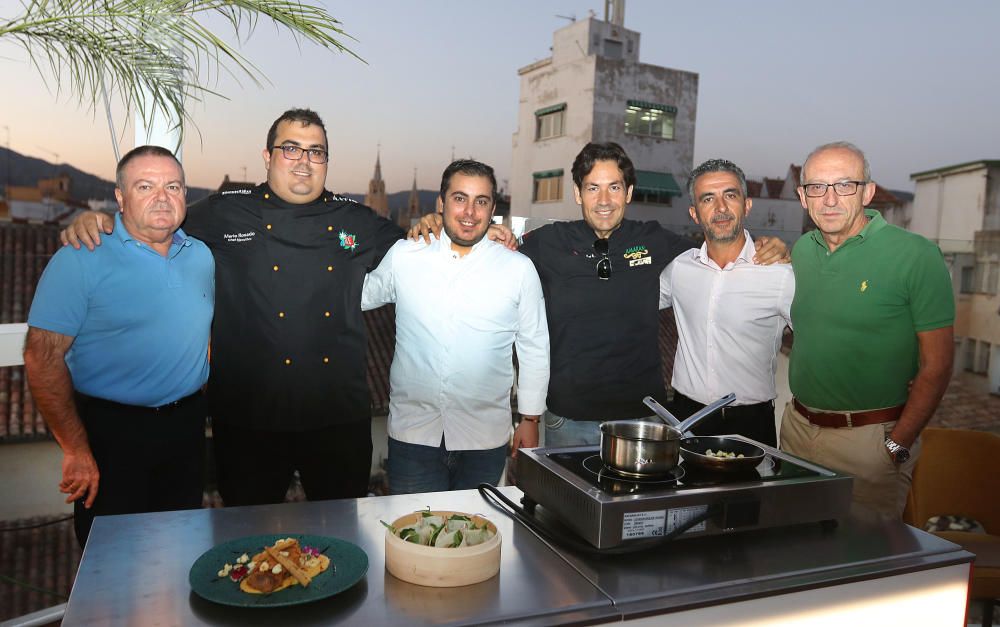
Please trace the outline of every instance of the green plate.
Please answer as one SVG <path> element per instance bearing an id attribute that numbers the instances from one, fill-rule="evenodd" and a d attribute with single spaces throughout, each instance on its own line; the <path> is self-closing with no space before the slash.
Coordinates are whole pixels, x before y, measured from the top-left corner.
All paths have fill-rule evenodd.
<path id="1" fill-rule="evenodd" d="M 368 568 L 368 556 L 361 548 L 350 542 L 332 537 L 291 534 L 272 534 L 245 537 L 219 544 L 201 555 L 192 566 L 189 573 L 189 583 L 194 592 L 205 599 L 219 604 L 243 607 L 271 607 L 301 604 L 329 597 L 350 588 L 363 578 Z M 302 546 L 310 546 L 318 549 L 331 560 L 329 568 L 312 579 L 308 587 L 295 585 L 271 594 L 254 595 L 243 592 L 237 582 L 233 582 L 229 577 L 219 578 L 218 573 L 226 563 L 235 564 L 238 557 L 245 553 L 252 556 L 278 540 L 287 537 L 297 538 Z"/>

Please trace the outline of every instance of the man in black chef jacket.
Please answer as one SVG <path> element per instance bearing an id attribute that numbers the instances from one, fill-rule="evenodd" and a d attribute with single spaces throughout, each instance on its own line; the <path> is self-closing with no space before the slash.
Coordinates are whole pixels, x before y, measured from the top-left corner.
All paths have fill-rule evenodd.
<path id="1" fill-rule="evenodd" d="M 330 150 L 323 122 L 314 111 L 296 108 L 283 113 L 271 126 L 262 154 L 268 181 L 253 189 L 217 193 L 191 207 L 183 229 L 211 247 L 216 263 L 216 306 L 212 340 L 211 371 L 208 385 L 219 490 L 227 506 L 283 502 L 293 471 L 298 471 L 308 499 L 313 500 L 364 496 L 367 492 L 372 452 L 369 392 L 366 381 L 366 334 L 359 302 L 364 276 L 402 235 L 401 229 L 363 205 L 324 190 Z M 64 233 L 64 241 L 78 238 L 89 247 L 99 242 L 98 229 L 111 230 L 104 215 L 92 213 Z"/>

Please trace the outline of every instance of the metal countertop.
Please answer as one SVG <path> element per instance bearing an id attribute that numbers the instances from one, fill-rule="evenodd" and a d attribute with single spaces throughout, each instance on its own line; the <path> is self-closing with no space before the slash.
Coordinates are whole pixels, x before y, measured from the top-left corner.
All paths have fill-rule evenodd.
<path id="1" fill-rule="evenodd" d="M 583 555 L 546 543 L 483 500 L 475 490 L 320 502 L 102 517 L 96 519 L 64 616 L 66 625 L 127 624 L 191 625 L 318 624 L 341 623 L 375 625 L 404 624 L 480 625 L 493 623 L 550 624 L 609 622 L 652 613 L 670 612 L 971 562 L 974 557 L 956 545 L 898 522 L 885 521 L 864 509 L 853 511 L 835 529 L 824 528 L 818 523 L 675 541 L 637 554 L 617 556 Z M 284 608 L 232 608 L 205 601 L 189 590 L 188 571 L 198 556 L 219 543 L 248 535 L 296 533 L 333 536 L 358 544 L 370 557 L 365 578 L 350 590 L 314 603 Z M 384 527 L 378 522 L 426 508 L 481 513 L 495 523 L 503 536 L 500 576 L 479 584 L 457 588 L 429 588 L 406 583 L 386 573 L 384 566 Z M 520 490 L 510 486 L 500 490 L 515 502 L 521 498 Z"/>
<path id="2" fill-rule="evenodd" d="M 367 625 L 418 624 L 467 625 L 506 621 L 543 624 L 616 619 L 619 615 L 608 598 L 522 526 L 490 507 L 475 490 L 346 500 L 100 517 L 96 518 L 63 619 L 66 625 L 127 624 L 189 625 L 319 624 L 344 623 Z M 249 535 L 299 533 L 337 537 L 358 544 L 369 556 L 369 568 L 364 579 L 349 590 L 320 601 L 297 606 L 273 608 L 239 608 L 216 605 L 193 594 L 188 583 L 189 568 L 201 554 L 219 543 Z M 384 528 L 380 523 L 429 506 L 433 509 L 483 513 L 496 524 L 502 536 L 500 575 L 477 585 L 454 588 L 429 588 L 406 583 L 387 573 L 384 566 Z M 513 499 L 521 496 L 515 488 L 502 489 Z"/>

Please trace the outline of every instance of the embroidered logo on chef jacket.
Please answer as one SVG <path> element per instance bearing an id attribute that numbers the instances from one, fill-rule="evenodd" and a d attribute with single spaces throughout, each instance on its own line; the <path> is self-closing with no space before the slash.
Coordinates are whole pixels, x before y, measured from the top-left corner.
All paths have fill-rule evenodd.
<path id="1" fill-rule="evenodd" d="M 249 231 L 251 232 L 229 233 L 224 233 L 222 237 L 228 243 L 235 243 L 251 241 L 256 237 L 256 231 Z"/>
<path id="2" fill-rule="evenodd" d="M 357 246 L 356 234 L 349 234 L 342 230 L 339 232 L 339 236 L 340 244 L 343 249 L 353 251 Z"/>
<path id="3" fill-rule="evenodd" d="M 221 195 L 230 195 L 235 194 L 246 195 L 250 195 L 253 191 L 250 189 L 236 189 L 232 190 L 228 190 L 220 192 Z"/>
<path id="4" fill-rule="evenodd" d="M 651 265 L 652 259 L 648 250 L 644 245 L 638 245 L 627 248 L 623 256 L 625 259 L 629 260 L 629 267 L 645 265 Z"/>

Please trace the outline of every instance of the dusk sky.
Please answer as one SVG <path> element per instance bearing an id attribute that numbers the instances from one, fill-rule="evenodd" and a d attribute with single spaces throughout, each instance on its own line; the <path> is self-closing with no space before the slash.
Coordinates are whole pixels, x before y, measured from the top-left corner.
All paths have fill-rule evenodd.
<path id="1" fill-rule="evenodd" d="M 847 138 L 868 152 L 875 180 L 889 188 L 911 190 L 910 173 L 985 158 L 1000 159 L 1000 1 L 960 0 L 950 3 L 917 0 L 843 1 L 825 4 L 790 0 L 674 2 L 659 0 L 626 0 L 625 26 L 641 33 L 640 61 L 699 73 L 695 161 L 724 156 L 740 164 L 750 177 L 781 176 L 819 143 Z M 495 166 L 499 180 L 508 179 L 519 92 L 517 69 L 549 55 L 553 32 L 592 10 L 602 19 L 602 0 L 528 0 L 461 2 L 439 0 L 324 3 L 355 39 L 350 47 L 368 62 L 295 42 L 288 34 L 263 23 L 243 45 L 243 53 L 271 79 L 263 88 L 226 78 L 210 85 L 230 98 L 209 97 L 190 106 L 199 133 L 190 130 L 184 153 L 188 182 L 193 186 L 217 187 L 224 175 L 258 181 L 265 177 L 260 154 L 270 122 L 286 108 L 301 106 L 317 109 L 327 124 L 332 154 L 328 188 L 344 192 L 365 192 L 379 145 L 388 192 L 410 188 L 415 167 L 420 188 L 434 189 L 451 154 L 474 157 Z M 0 75 L 4 89 L 0 104 L 0 145 L 5 145 L 10 127 L 10 148 L 24 154 L 67 163 L 110 180 L 115 160 L 103 106 L 94 113 L 46 83 L 19 46 L 0 41 Z M 131 129 L 122 132 L 123 111 L 113 108 L 122 152 L 132 147 Z M 6 20 L 22 11 L 20 1 L 0 0 L 0 18 Z"/>

